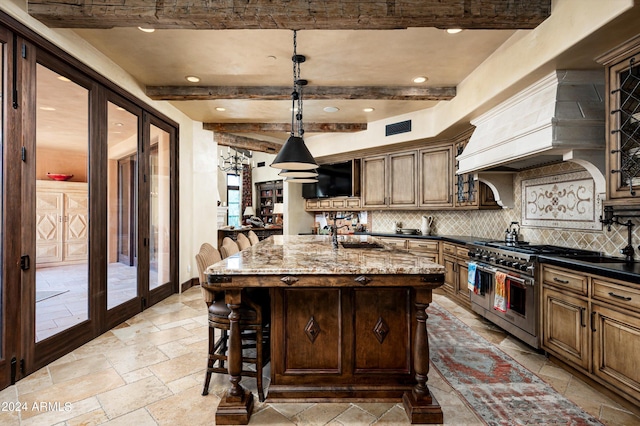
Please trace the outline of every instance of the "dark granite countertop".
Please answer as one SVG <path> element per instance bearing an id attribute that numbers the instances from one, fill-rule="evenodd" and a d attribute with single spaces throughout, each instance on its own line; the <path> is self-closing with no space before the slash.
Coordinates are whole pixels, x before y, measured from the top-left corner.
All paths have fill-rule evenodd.
<path id="1" fill-rule="evenodd" d="M 538 257 L 541 263 L 551 264 L 576 271 L 580 271 L 605 277 L 617 279 L 634 283 L 640 284 L 640 261 L 637 260 L 632 263 L 623 262 L 609 263 L 592 263 L 569 258 L 564 258 L 551 255 L 542 255 Z"/>
<path id="2" fill-rule="evenodd" d="M 569 269 L 589 273 L 606 277 L 640 284 L 640 260 L 630 263 L 623 262 L 617 263 L 594 263 L 556 256 L 550 255 L 542 255 L 538 257 L 540 262 L 557 265 Z M 495 239 L 489 239 L 471 236 L 457 235 L 411 235 L 395 233 L 381 233 L 373 232 L 366 234 L 379 237 L 388 237 L 437 240 L 466 245 L 475 242 L 482 242 L 495 241 Z"/>
<path id="3" fill-rule="evenodd" d="M 470 244 L 477 241 L 482 242 L 495 241 L 495 239 L 489 239 L 471 236 L 451 235 L 415 235 L 411 234 L 391 233 L 379 233 L 374 232 L 366 234 L 379 237 L 411 238 L 412 239 L 425 239 L 445 241 L 460 244 Z"/>

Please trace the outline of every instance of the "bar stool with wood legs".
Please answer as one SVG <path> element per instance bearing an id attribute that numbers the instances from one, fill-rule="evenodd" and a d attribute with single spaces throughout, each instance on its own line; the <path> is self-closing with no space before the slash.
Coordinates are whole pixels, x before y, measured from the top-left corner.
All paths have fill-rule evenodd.
<path id="1" fill-rule="evenodd" d="M 264 396 L 262 376 L 263 367 L 270 359 L 269 333 L 270 311 L 270 301 L 267 289 L 251 289 L 251 291 L 243 291 L 243 304 L 240 309 L 241 317 L 240 328 L 241 326 L 243 358 L 243 376 L 255 377 L 259 400 L 264 402 Z M 228 335 L 230 328 L 229 315 L 231 311 L 225 303 L 225 297 L 224 292 L 206 282 L 205 272 L 207 267 L 214 263 L 215 257 L 206 258 L 210 245 L 205 243 L 196 257 L 203 294 L 208 293 L 205 297 L 208 307 L 209 343 L 207 371 L 202 395 L 208 395 L 209 387 L 212 373 L 229 374 L 226 366 L 228 345 Z M 255 364 L 255 370 L 249 370 L 244 368 L 244 364 Z M 215 339 L 216 329 L 220 330 L 220 338 Z"/>

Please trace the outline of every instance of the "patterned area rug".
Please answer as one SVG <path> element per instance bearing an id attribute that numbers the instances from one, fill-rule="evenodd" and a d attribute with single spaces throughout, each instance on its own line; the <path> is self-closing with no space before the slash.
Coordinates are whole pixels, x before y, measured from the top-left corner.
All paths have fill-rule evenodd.
<path id="1" fill-rule="evenodd" d="M 603 425 L 599 421 L 557 392 L 548 384 L 479 335 L 468 326 L 435 303 L 426 310 L 429 315 L 427 323 L 432 364 L 446 381 L 464 398 L 472 409 L 489 425 Z"/>

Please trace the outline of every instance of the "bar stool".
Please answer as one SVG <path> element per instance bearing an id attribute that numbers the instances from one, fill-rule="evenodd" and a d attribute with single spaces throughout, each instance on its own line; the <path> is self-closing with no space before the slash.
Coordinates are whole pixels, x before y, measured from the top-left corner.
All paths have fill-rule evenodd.
<path id="1" fill-rule="evenodd" d="M 253 230 L 249 230 L 249 231 L 247 234 L 248 238 L 252 245 L 254 245 L 258 243 L 259 241 L 259 239 L 257 235 Z"/>
<path id="2" fill-rule="evenodd" d="M 249 239 L 249 238 L 242 233 L 238 233 L 236 242 L 238 246 L 241 251 L 249 247 L 251 247 L 251 243 Z"/>
<path id="3" fill-rule="evenodd" d="M 259 402 L 265 401 L 262 376 L 264 366 L 270 360 L 270 301 L 267 289 L 248 289 L 248 291 L 243 290 L 243 303 L 240 309 L 241 317 L 240 325 L 242 338 L 243 362 L 243 368 L 242 375 L 256 378 Z M 228 338 L 230 327 L 229 315 L 231 311 L 225 302 L 224 292 L 206 283 L 205 272 L 211 261 L 215 259 L 215 254 L 207 259 L 205 255 L 210 254 L 211 245 L 204 243 L 197 255 L 196 259 L 200 275 L 200 282 L 203 289 L 203 296 L 208 307 L 209 340 L 207 370 L 202 395 L 208 395 L 212 373 L 228 374 L 228 370 L 225 364 L 227 360 Z M 249 370 L 244 367 L 245 363 L 255 365 L 255 370 Z M 216 340 L 215 336 L 216 330 L 220 330 L 220 337 Z"/>

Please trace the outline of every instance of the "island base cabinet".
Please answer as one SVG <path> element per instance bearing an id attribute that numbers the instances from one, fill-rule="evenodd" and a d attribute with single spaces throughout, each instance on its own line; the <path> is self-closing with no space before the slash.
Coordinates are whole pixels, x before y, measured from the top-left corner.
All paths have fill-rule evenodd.
<path id="1" fill-rule="evenodd" d="M 370 398 L 399 400 L 405 391 L 410 391 L 415 384 L 412 349 L 412 338 L 415 328 L 414 290 L 404 287 L 394 288 L 278 288 L 272 289 L 272 320 L 271 324 L 272 346 L 272 368 L 268 399 L 306 398 L 329 401 L 347 398 L 358 399 Z"/>
<path id="2" fill-rule="evenodd" d="M 628 394 L 637 400 L 640 400 L 640 316 L 631 314 L 628 310 L 623 312 L 593 303 L 592 308 L 592 325 L 594 352 L 594 374 L 602 379 L 607 383 L 612 385 Z"/>
<path id="3" fill-rule="evenodd" d="M 542 314 L 544 321 L 542 342 L 544 349 L 579 368 L 583 371 L 589 371 L 589 330 L 587 322 L 588 303 L 583 300 L 543 286 L 543 310 Z"/>

